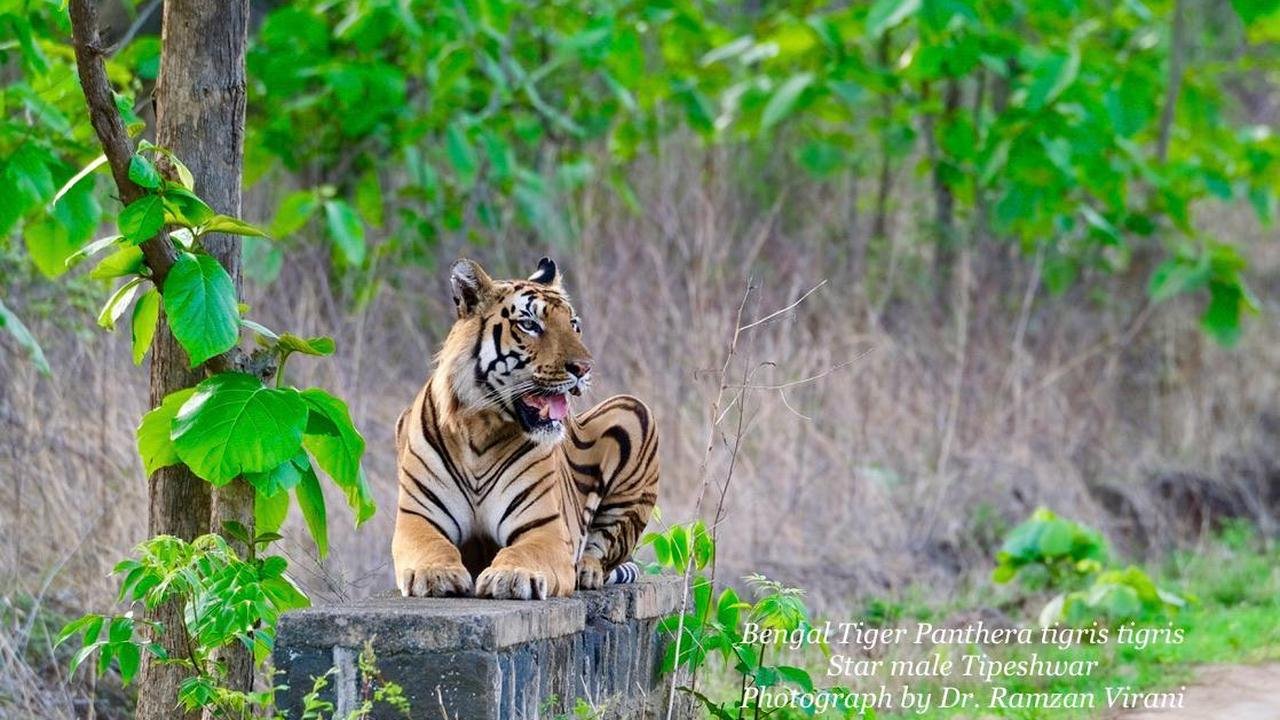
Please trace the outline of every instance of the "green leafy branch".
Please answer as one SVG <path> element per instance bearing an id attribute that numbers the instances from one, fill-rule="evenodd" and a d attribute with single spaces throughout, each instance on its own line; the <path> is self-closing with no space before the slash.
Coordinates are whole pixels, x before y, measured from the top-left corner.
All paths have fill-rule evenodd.
<path id="1" fill-rule="evenodd" d="M 163 628 L 134 620 L 133 612 L 111 617 L 89 613 L 65 626 L 58 637 L 59 645 L 78 635 L 82 646 L 71 659 L 72 673 L 96 651 L 98 655 L 97 672 L 102 674 L 114 660 L 126 685 L 136 676 L 143 653 L 150 653 L 163 662 L 178 664 L 190 669 L 197 677 L 216 678 L 220 669 L 212 660 L 215 650 L 237 642 L 251 649 L 258 660 L 264 659 L 273 647 L 276 619 L 286 610 L 310 606 L 309 600 L 285 574 L 286 560 L 275 556 L 246 561 L 239 557 L 223 537 L 211 533 L 189 542 L 163 534 L 138 545 L 134 557 L 118 563 L 112 574 L 120 578 L 119 600 L 152 609 L 169 602 L 181 603 L 192 643 L 187 657 L 169 657 L 160 645 L 146 639 L 140 629 L 148 626 L 152 635 Z"/>
<path id="2" fill-rule="evenodd" d="M 745 633 L 745 623 L 750 622 L 761 628 L 785 632 L 806 631 L 813 627 L 810 612 L 803 600 L 804 590 L 788 587 L 757 573 L 744 578 L 757 598 L 754 603 L 743 600 L 734 588 L 728 586 L 716 595 L 713 580 L 704 573 L 715 563 L 715 541 L 701 520 L 645 535 L 640 543 L 653 549 L 656 561 L 647 568 L 651 572 L 672 571 L 690 573 L 691 607 L 681 614 L 663 618 L 658 628 L 674 638 L 667 645 L 663 660 L 664 673 L 684 669 L 692 680 L 680 690 L 696 699 L 711 716 L 725 720 L 741 718 L 748 709 L 763 717 L 757 702 L 747 700 L 749 686 L 763 688 L 789 684 L 807 692 L 814 691 L 814 682 L 808 671 L 798 666 L 766 663 L 766 643 L 749 642 Z M 738 675 L 739 695 L 736 699 L 717 701 L 696 689 L 696 675 L 712 658 L 716 658 Z"/>

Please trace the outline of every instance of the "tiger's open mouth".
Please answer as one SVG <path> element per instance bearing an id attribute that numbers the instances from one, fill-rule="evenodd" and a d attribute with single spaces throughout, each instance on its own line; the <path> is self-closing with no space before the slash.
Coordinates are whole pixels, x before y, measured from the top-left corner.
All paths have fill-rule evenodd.
<path id="1" fill-rule="evenodd" d="M 524 395 L 515 401 L 516 414 L 522 426 L 528 431 L 550 429 L 556 428 L 569 413 L 567 395 L 563 393 L 555 394 L 546 394 L 539 392 L 535 392 Z"/>

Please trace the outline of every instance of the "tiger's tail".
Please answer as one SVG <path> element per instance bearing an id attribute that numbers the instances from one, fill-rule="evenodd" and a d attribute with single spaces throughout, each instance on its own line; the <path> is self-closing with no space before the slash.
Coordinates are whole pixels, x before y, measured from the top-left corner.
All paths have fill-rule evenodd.
<path id="1" fill-rule="evenodd" d="M 627 560 L 611 570 L 605 581 L 604 585 L 612 585 L 627 584 L 635 582 L 640 573 L 639 566 L 633 561 Z"/>

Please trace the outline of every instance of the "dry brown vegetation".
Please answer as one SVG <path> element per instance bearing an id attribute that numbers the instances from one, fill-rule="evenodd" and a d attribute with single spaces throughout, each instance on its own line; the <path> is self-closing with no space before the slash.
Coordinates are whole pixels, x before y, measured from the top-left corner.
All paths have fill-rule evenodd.
<path id="1" fill-rule="evenodd" d="M 336 327 L 337 361 L 289 365 L 298 385 L 324 385 L 348 400 L 369 444 L 367 466 L 383 511 L 357 532 L 342 508 L 331 513 L 332 556 L 321 562 L 298 531 L 281 545 L 319 602 L 392 588 L 389 552 L 395 491 L 391 425 L 427 375 L 431 355 L 453 317 L 443 269 L 457 253 L 477 257 L 497 276 L 529 273 L 541 253 L 558 257 L 597 359 L 596 399 L 624 389 L 649 401 L 662 427 L 664 521 L 687 519 L 697 492 L 710 403 L 739 306 L 749 285 L 743 320 L 763 318 L 815 290 L 793 309 L 745 331 L 727 377 L 752 390 L 726 410 L 727 443 L 742 412 L 743 440 L 719 533 L 722 565 L 734 574 L 751 568 L 812 589 L 826 609 L 850 608 L 856 599 L 918 584 L 939 592 L 989 570 L 988 559 L 1004 530 L 1041 503 L 1103 529 L 1131 554 L 1189 541 L 1221 514 L 1243 515 L 1272 530 L 1280 488 L 1280 251 L 1275 230 L 1260 230 L 1244 209 L 1209 211 L 1218 234 L 1251 247 L 1251 281 L 1265 308 L 1234 350 L 1220 348 L 1197 333 L 1193 305 L 1175 302 L 1146 310 L 1125 279 L 1089 278 L 1060 297 L 1047 294 L 1033 258 L 1011 259 L 1007 244 L 983 244 L 962 254 L 953 301 L 940 311 L 931 299 L 924 225 L 928 204 L 903 169 L 888 241 L 871 242 L 867 280 L 853 277 L 846 248 L 871 225 L 850 182 L 815 185 L 771 164 L 768 173 L 687 147 L 641 164 L 632 175 L 645 212 L 633 214 L 602 188 L 574 198 L 577 240 L 549 243 L 516 230 L 476 245 L 449 240 L 434 250 L 439 266 L 389 269 L 379 292 L 358 312 L 351 311 L 350 288 L 334 286 L 323 249 L 298 248 L 275 284 L 247 287 L 255 315 L 270 326 L 314 333 Z M 145 374 L 129 366 L 127 336 L 90 333 L 91 309 L 51 305 L 32 327 L 43 340 L 56 375 L 43 379 L 12 351 L 0 353 L 0 611 L 0 703 L 52 718 L 77 714 L 58 665 L 29 660 L 48 656 L 47 630 L 65 613 L 111 606 L 110 566 L 145 536 L 145 485 L 132 436 L 145 399 Z M 29 317 L 52 296 L 33 280 L 5 289 Z M 274 206 L 276 192 L 262 184 L 246 198 L 246 218 Z M 721 445 L 712 455 L 711 478 L 723 478 L 729 451 Z"/>

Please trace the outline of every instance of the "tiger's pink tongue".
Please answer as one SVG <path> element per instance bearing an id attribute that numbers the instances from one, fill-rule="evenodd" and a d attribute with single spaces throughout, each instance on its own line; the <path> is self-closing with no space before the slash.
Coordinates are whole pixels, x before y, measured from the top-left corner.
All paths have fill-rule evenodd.
<path id="1" fill-rule="evenodd" d="M 568 410 L 567 396 L 563 394 L 547 396 L 534 395 L 526 396 L 525 401 L 530 405 L 539 409 L 541 417 L 558 421 L 562 420 L 567 416 Z"/>
<path id="2" fill-rule="evenodd" d="M 568 409 L 567 399 L 564 394 L 549 396 L 545 408 L 550 419 L 559 421 L 566 417 Z"/>

